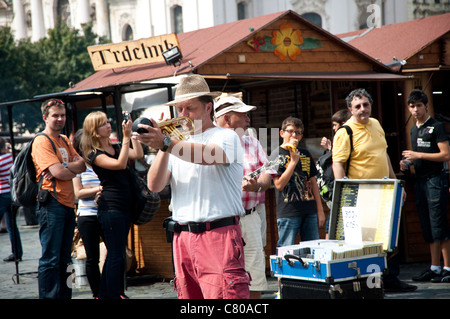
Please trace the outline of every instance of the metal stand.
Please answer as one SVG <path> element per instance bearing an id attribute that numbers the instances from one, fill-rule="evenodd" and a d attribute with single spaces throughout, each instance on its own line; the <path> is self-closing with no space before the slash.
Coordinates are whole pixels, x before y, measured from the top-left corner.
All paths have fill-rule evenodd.
<path id="1" fill-rule="evenodd" d="M 19 207 L 15 205 L 11 204 L 10 206 L 12 221 L 12 233 L 14 249 L 15 264 L 16 272 L 12 277 L 12 281 L 16 284 L 20 284 L 20 276 L 29 276 L 35 274 L 37 279 L 37 272 L 24 272 L 20 273 L 19 268 L 19 262 L 20 262 L 17 258 L 17 253 L 18 249 L 17 244 L 17 233 L 18 229 L 17 224 L 17 214 Z"/>

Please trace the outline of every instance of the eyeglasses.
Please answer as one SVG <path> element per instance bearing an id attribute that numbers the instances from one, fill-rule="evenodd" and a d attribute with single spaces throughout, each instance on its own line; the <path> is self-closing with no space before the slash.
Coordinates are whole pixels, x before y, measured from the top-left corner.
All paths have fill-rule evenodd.
<path id="1" fill-rule="evenodd" d="M 291 135 L 295 133 L 297 136 L 302 135 L 303 133 L 302 131 L 290 130 L 284 130 L 282 131 L 286 132 Z"/>
<path id="2" fill-rule="evenodd" d="M 359 109 L 363 106 L 364 108 L 368 108 L 366 107 L 370 106 L 370 103 L 368 102 L 364 102 L 366 103 L 362 103 L 354 106 L 355 109 Z"/>
<path id="3" fill-rule="evenodd" d="M 58 104 L 63 105 L 64 105 L 64 102 L 62 100 L 58 99 L 52 99 L 54 100 L 50 100 L 47 104 L 47 107 L 51 107 Z"/>

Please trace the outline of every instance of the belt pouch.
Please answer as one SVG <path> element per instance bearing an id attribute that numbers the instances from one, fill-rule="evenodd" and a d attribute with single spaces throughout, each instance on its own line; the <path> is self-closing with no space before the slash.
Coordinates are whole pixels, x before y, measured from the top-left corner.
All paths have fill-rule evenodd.
<path id="1" fill-rule="evenodd" d="M 41 205 L 44 204 L 46 204 L 49 200 L 51 195 L 49 190 L 41 189 L 38 193 L 38 200 Z"/>
<path id="2" fill-rule="evenodd" d="M 166 233 L 166 240 L 168 243 L 172 243 L 173 239 L 173 237 L 177 223 L 174 221 L 173 221 L 171 217 L 167 217 L 169 218 L 164 219 L 163 224 L 164 229 L 165 227 Z"/>

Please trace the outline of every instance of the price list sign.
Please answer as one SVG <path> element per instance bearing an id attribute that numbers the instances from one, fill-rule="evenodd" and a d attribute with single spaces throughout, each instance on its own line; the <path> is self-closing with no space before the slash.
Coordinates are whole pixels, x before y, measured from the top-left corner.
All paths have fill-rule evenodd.
<path id="1" fill-rule="evenodd" d="M 344 184 L 341 190 L 341 195 L 338 204 L 336 223 L 336 235 L 335 239 L 341 240 L 345 240 L 344 227 L 343 216 L 342 211 L 342 207 L 356 207 L 359 185 L 357 184 Z"/>

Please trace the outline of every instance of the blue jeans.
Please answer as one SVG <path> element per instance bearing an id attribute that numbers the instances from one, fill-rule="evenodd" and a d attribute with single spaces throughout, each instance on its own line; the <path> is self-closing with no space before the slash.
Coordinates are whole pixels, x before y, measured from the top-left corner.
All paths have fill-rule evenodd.
<path id="1" fill-rule="evenodd" d="M 307 214 L 295 217 L 279 218 L 278 217 L 277 222 L 279 239 L 277 243 L 277 247 L 292 245 L 295 243 L 295 239 L 298 233 L 300 232 L 301 241 L 306 241 L 319 239 L 318 223 L 317 214 Z"/>
<path id="2" fill-rule="evenodd" d="M 38 214 L 38 218 L 40 226 L 39 235 L 42 248 L 42 255 L 39 261 L 38 274 L 39 298 L 44 299 L 70 299 L 72 295 L 71 274 L 71 251 L 74 233 L 75 223 L 75 216 L 74 209 L 61 204 L 51 196 L 47 204 L 41 205 Z"/>
<path id="3" fill-rule="evenodd" d="M 15 222 L 17 207 L 12 207 L 11 204 L 10 193 L 0 194 L 0 220 L 5 216 L 6 224 L 10 239 L 11 245 L 11 249 L 12 253 L 17 259 L 21 259 L 23 254 L 21 239 L 19 231 Z"/>
<path id="4" fill-rule="evenodd" d="M 98 220 L 102 228 L 104 236 L 104 240 L 107 250 L 107 254 L 100 281 L 99 299 L 120 299 L 120 295 L 124 293 L 125 260 L 126 247 L 128 234 L 131 224 L 129 213 L 114 210 L 106 211 L 98 210 Z"/>
<path id="5" fill-rule="evenodd" d="M 419 215 L 423 235 L 426 242 L 442 242 L 450 239 L 450 228 L 448 223 L 447 214 L 448 188 L 448 182 L 447 175 L 443 171 L 442 174 L 426 179 L 418 179 L 415 184 L 415 188 L 416 204 Z"/>

